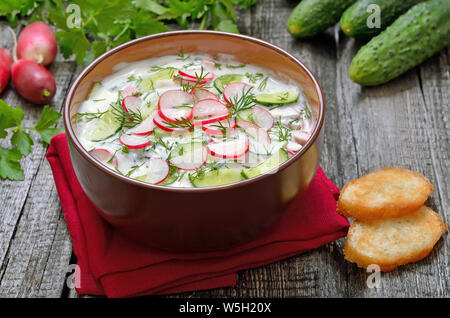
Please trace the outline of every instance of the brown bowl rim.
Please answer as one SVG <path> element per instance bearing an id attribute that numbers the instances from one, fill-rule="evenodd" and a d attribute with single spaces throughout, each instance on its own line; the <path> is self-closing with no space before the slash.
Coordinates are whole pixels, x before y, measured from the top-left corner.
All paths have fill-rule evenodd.
<path id="1" fill-rule="evenodd" d="M 75 91 L 81 80 L 99 64 L 103 60 L 107 57 L 125 48 L 144 41 L 165 37 L 190 34 L 201 34 L 216 35 L 230 37 L 234 37 L 245 41 L 249 41 L 266 47 L 287 57 L 300 67 L 304 69 L 307 74 L 314 84 L 319 97 L 319 116 L 312 135 L 304 146 L 294 155 L 278 167 L 276 173 L 278 173 L 292 164 L 306 152 L 316 140 L 323 126 L 325 114 L 325 103 L 322 89 L 316 78 L 308 68 L 298 59 L 283 49 L 270 43 L 260 39 L 245 35 L 219 31 L 205 30 L 181 30 L 179 31 L 171 31 L 150 35 L 129 41 L 118 46 L 106 52 L 97 58 L 84 68 L 70 86 L 63 105 L 63 116 L 66 134 L 79 153 L 89 162 L 102 171 L 114 177 L 131 184 L 151 189 L 173 192 L 196 192 L 198 193 L 216 191 L 241 187 L 259 181 L 268 177 L 275 173 L 265 173 L 252 178 L 234 183 L 218 186 L 199 188 L 194 187 L 190 188 L 174 187 L 151 184 L 124 176 L 100 163 L 93 157 L 89 153 L 81 144 L 78 140 L 72 128 L 70 116 L 69 106 Z"/>

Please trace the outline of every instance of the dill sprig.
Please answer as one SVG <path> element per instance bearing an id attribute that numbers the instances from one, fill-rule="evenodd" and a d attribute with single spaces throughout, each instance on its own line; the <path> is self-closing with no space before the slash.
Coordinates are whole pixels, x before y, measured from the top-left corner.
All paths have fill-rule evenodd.
<path id="1" fill-rule="evenodd" d="M 197 88 L 207 88 L 205 79 L 209 74 L 209 72 L 204 73 L 206 72 L 205 71 L 202 65 L 201 68 L 200 73 L 196 72 L 195 73 L 195 83 L 191 83 L 187 81 L 183 81 L 182 76 L 177 75 L 176 78 L 180 80 L 180 84 L 184 92 L 189 92 Z"/>
<path id="2" fill-rule="evenodd" d="M 263 91 L 266 87 L 267 86 L 267 82 L 269 78 L 267 75 L 260 83 L 258 87 L 258 88 L 259 91 Z"/>
<path id="3" fill-rule="evenodd" d="M 180 48 L 180 49 L 177 60 L 181 60 L 184 61 L 190 58 L 190 55 L 185 56 L 183 48 Z"/>
<path id="4" fill-rule="evenodd" d="M 280 120 L 276 121 L 273 128 L 272 129 L 276 136 L 278 140 L 278 141 L 282 142 L 283 141 L 289 141 L 291 137 L 291 129 L 288 128 L 281 124 Z"/>
<path id="5" fill-rule="evenodd" d="M 91 121 L 92 120 L 101 118 L 107 111 L 102 111 L 104 112 L 98 111 L 96 112 L 91 112 L 79 113 L 77 114 L 78 120 L 78 121 L 82 121 L 83 119 L 87 121 Z"/>
<path id="6" fill-rule="evenodd" d="M 254 95 L 252 92 L 253 87 L 251 87 L 246 90 L 245 87 L 242 90 L 242 94 L 231 98 L 231 102 L 227 105 L 230 109 L 230 116 L 235 116 L 239 114 L 240 112 L 245 110 L 250 109 L 255 105 L 254 102 Z"/>
<path id="7" fill-rule="evenodd" d="M 301 111 L 300 116 L 301 117 L 305 119 L 307 119 L 311 118 L 312 111 L 311 110 L 310 106 L 307 104 L 305 104 L 305 109 Z"/>
<path id="8" fill-rule="evenodd" d="M 264 76 L 264 74 L 260 73 L 252 73 L 246 72 L 245 75 L 251 83 L 256 84 L 257 81 L 261 80 Z"/>
<path id="9" fill-rule="evenodd" d="M 194 125 L 193 124 L 189 119 L 182 117 L 178 119 L 177 119 L 174 121 L 166 121 L 164 120 L 163 122 L 166 126 L 170 128 L 183 129 L 187 129 L 192 130 L 194 129 Z"/>
<path id="10" fill-rule="evenodd" d="M 139 109 L 136 111 L 130 111 L 132 110 L 126 111 L 122 106 L 122 100 L 123 100 L 120 90 L 116 102 L 111 104 L 112 112 L 116 119 L 121 122 L 124 127 L 128 128 L 132 128 L 136 126 L 142 122 L 143 118 L 141 113 Z"/>

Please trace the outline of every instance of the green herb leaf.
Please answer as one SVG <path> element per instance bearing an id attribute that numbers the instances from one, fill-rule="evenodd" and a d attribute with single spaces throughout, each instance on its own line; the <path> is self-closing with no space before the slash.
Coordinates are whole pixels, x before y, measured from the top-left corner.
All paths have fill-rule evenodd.
<path id="1" fill-rule="evenodd" d="M 0 138 L 4 138 L 7 136 L 7 132 L 5 129 L 17 126 L 21 126 L 20 125 L 24 117 L 24 114 L 21 108 L 14 108 L 8 105 L 7 103 L 0 99 Z"/>
<path id="2" fill-rule="evenodd" d="M 0 179 L 19 180 L 24 180 L 24 172 L 21 168 L 19 161 L 22 156 L 19 150 L 14 148 L 12 149 L 6 149 L 0 146 Z"/>
<path id="3" fill-rule="evenodd" d="M 31 151 L 32 145 L 34 144 L 32 139 L 31 139 L 30 135 L 22 130 L 17 130 L 12 136 L 11 140 L 11 144 L 24 156 L 28 155 Z"/>
<path id="4" fill-rule="evenodd" d="M 40 135 L 43 141 L 48 144 L 50 143 L 50 139 L 55 135 L 59 133 L 64 132 L 64 128 L 50 128 L 53 126 L 60 120 L 61 114 L 51 108 L 50 106 L 46 105 L 43 110 L 41 117 L 34 128 Z"/>

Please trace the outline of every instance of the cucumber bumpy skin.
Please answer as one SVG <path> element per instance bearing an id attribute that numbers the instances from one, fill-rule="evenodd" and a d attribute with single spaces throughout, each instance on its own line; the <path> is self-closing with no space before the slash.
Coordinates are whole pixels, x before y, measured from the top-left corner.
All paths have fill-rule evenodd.
<path id="1" fill-rule="evenodd" d="M 349 69 L 350 77 L 356 83 L 367 86 L 377 85 L 388 82 L 427 59 L 445 47 L 450 41 L 450 0 L 431 0 L 416 5 L 403 15 L 398 18 L 392 25 L 361 48 L 352 61 Z"/>
<path id="2" fill-rule="evenodd" d="M 355 2 L 357 0 L 302 0 L 292 12 L 287 21 L 287 29 L 293 36 L 301 38 L 314 36 L 322 32 L 331 26 L 337 23 L 345 9 Z"/>
<path id="3" fill-rule="evenodd" d="M 371 37 L 378 34 L 393 22 L 399 16 L 406 12 L 410 8 L 416 4 L 424 0 L 360 0 L 345 10 L 340 21 L 341 27 L 344 33 L 348 36 L 362 38 Z M 367 24 L 367 19 L 372 13 L 371 11 L 367 11 L 370 5 L 377 5 L 380 9 L 380 28 L 369 28 Z"/>

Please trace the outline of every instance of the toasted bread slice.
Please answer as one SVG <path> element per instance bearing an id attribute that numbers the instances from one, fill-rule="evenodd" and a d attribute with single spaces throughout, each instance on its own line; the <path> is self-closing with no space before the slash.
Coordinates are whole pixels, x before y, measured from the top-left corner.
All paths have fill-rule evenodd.
<path id="1" fill-rule="evenodd" d="M 415 211 L 422 206 L 434 189 L 429 180 L 420 173 L 401 168 L 395 168 L 387 167 L 382 169 L 368 174 L 358 179 L 351 181 L 345 185 L 341 191 L 338 203 L 338 210 L 342 215 L 365 221 L 390 218 L 403 216 Z"/>
<path id="2" fill-rule="evenodd" d="M 426 257 L 430 252 L 443 233 L 444 225 L 441 216 L 426 206 L 423 206 L 416 211 L 408 215 L 399 218 L 371 221 L 354 221 L 350 228 L 348 233 L 344 250 L 345 259 L 355 263 L 360 267 L 367 268 L 368 265 L 373 264 L 379 265 L 382 271 L 390 271 L 401 265 L 418 261 Z"/>

